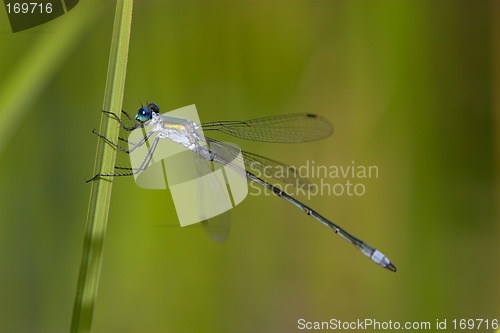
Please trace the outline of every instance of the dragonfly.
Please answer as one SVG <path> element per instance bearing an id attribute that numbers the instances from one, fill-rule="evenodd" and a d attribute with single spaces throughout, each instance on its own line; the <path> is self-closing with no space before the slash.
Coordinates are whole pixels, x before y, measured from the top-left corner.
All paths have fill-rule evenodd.
<path id="1" fill-rule="evenodd" d="M 160 114 L 160 107 L 155 102 L 139 108 L 134 118 L 122 110 L 121 113 L 130 121 L 128 126 L 116 113 L 104 110 L 103 112 L 114 118 L 120 125 L 123 130 L 130 132 L 138 128 L 148 128 L 143 137 L 137 143 L 131 143 L 125 138 L 120 137 L 118 141 L 128 143 L 128 149 L 93 130 L 92 132 L 103 140 L 123 153 L 130 154 L 137 148 L 148 144 L 148 149 L 141 163 L 135 168 L 129 167 L 115 166 L 115 173 L 98 173 L 86 182 L 105 177 L 132 176 L 148 168 L 160 140 L 165 139 L 174 141 L 182 145 L 203 159 L 222 164 L 228 164 L 228 156 L 235 156 L 239 151 L 228 144 L 223 155 L 210 148 L 211 143 L 224 144 L 220 141 L 204 136 L 202 132 L 220 132 L 241 139 L 273 143 L 299 143 L 313 141 L 328 137 L 332 132 L 332 126 L 326 119 L 319 115 L 310 113 L 302 113 L 279 115 L 243 121 L 220 121 L 198 124 L 190 120 Z M 309 186 L 308 180 L 300 175 L 293 167 L 263 156 L 245 151 L 241 151 L 244 161 L 244 165 L 256 171 L 243 170 L 247 180 L 256 183 L 294 206 L 332 230 L 342 238 L 353 245 L 376 264 L 395 273 L 397 267 L 381 252 L 360 239 L 354 236 L 338 225 L 278 187 L 256 175 L 257 172 L 266 171 L 265 175 L 282 182 Z M 278 167 L 289 171 L 276 173 L 268 172 Z"/>

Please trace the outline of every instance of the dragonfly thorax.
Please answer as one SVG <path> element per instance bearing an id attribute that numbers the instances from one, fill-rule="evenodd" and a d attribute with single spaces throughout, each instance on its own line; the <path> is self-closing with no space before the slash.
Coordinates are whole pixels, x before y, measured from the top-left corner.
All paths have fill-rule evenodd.
<path id="1" fill-rule="evenodd" d="M 190 120 L 162 115 L 154 114 L 150 124 L 155 124 L 155 131 L 158 131 L 161 138 L 167 138 L 177 143 L 194 152 L 199 153 L 200 149 L 203 150 L 202 142 L 206 142 L 203 136 L 200 125 Z"/>

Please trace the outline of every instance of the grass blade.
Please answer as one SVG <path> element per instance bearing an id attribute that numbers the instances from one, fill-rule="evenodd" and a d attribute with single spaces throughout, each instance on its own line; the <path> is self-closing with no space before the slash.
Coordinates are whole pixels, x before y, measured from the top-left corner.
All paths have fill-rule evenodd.
<path id="1" fill-rule="evenodd" d="M 90 200 L 84 242 L 84 247 L 71 326 L 71 333 L 89 332 L 91 328 L 94 307 L 96 302 L 106 229 L 111 196 L 112 184 L 111 180 L 98 179 L 92 182 Z M 103 109 L 112 111 L 118 114 L 120 113 L 124 90 L 133 5 L 133 0 L 118 0 L 116 8 L 106 86 L 104 98 Z M 109 145 L 105 144 L 102 140 L 98 140 L 94 171 L 111 173 L 114 168 L 116 156 L 116 150 Z M 117 141 L 119 128 L 113 120 L 103 113 L 101 117 L 100 132 L 110 139 Z"/>

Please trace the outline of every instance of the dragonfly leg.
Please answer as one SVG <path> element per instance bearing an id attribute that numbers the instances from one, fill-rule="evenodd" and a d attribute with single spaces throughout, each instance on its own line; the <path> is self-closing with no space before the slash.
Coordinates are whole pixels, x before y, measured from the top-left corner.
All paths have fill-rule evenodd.
<path id="1" fill-rule="evenodd" d="M 132 144 L 130 149 L 127 150 L 122 147 L 116 143 L 112 142 L 110 139 L 103 135 L 98 133 L 95 129 L 91 132 L 96 135 L 112 146 L 125 153 L 128 154 L 132 153 L 136 148 L 142 146 L 151 136 L 154 132 L 155 131 L 151 131 L 146 134 L 138 143 L 134 144 Z M 124 141 L 125 142 L 130 143 L 127 139 L 119 138 L 120 141 Z"/>
<path id="2" fill-rule="evenodd" d="M 133 123 L 133 126 L 126 126 L 122 121 L 118 115 L 113 112 L 105 110 L 102 110 L 102 112 L 114 117 L 120 124 L 120 125 L 123 129 L 127 131 L 131 131 L 139 127 L 143 127 L 141 123 L 136 123 L 126 112 L 122 110 L 121 112 L 125 114 L 129 120 Z"/>

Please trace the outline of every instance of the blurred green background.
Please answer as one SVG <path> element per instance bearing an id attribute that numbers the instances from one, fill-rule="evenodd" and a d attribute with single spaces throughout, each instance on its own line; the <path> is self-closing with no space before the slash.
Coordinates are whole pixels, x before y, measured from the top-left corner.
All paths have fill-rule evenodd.
<path id="1" fill-rule="evenodd" d="M 315 112 L 328 118 L 336 128 L 332 138 L 300 145 L 268 144 L 237 141 L 243 148 L 299 167 L 312 160 L 317 165 L 377 165 L 380 177 L 361 181 L 367 187 L 364 196 L 316 196 L 305 202 L 387 255 L 398 268 L 397 274 L 379 268 L 328 229 L 279 198 L 270 195 L 250 196 L 232 212 L 232 232 L 224 245 L 212 242 L 201 227 L 178 228 L 170 192 L 139 189 L 132 179 L 115 179 L 93 332 L 298 332 L 297 320 L 318 321 L 371 319 L 394 322 L 447 320 L 451 332 L 453 319 L 500 319 L 498 193 L 500 45 L 500 6 L 495 1 L 369 1 L 137 1 L 134 10 L 124 109 L 132 113 L 146 100 L 158 103 L 164 112 L 195 103 L 202 121 L 237 120 L 296 112 Z M 84 180 L 92 176 L 97 138 L 90 131 L 99 127 L 114 13 L 112 2 L 84 1 L 64 16 L 42 26 L 12 35 L 5 11 L 0 10 L 0 266 L 0 332 L 68 332 L 81 257 L 90 186 Z M 326 179 L 333 184 L 342 180 Z"/>

